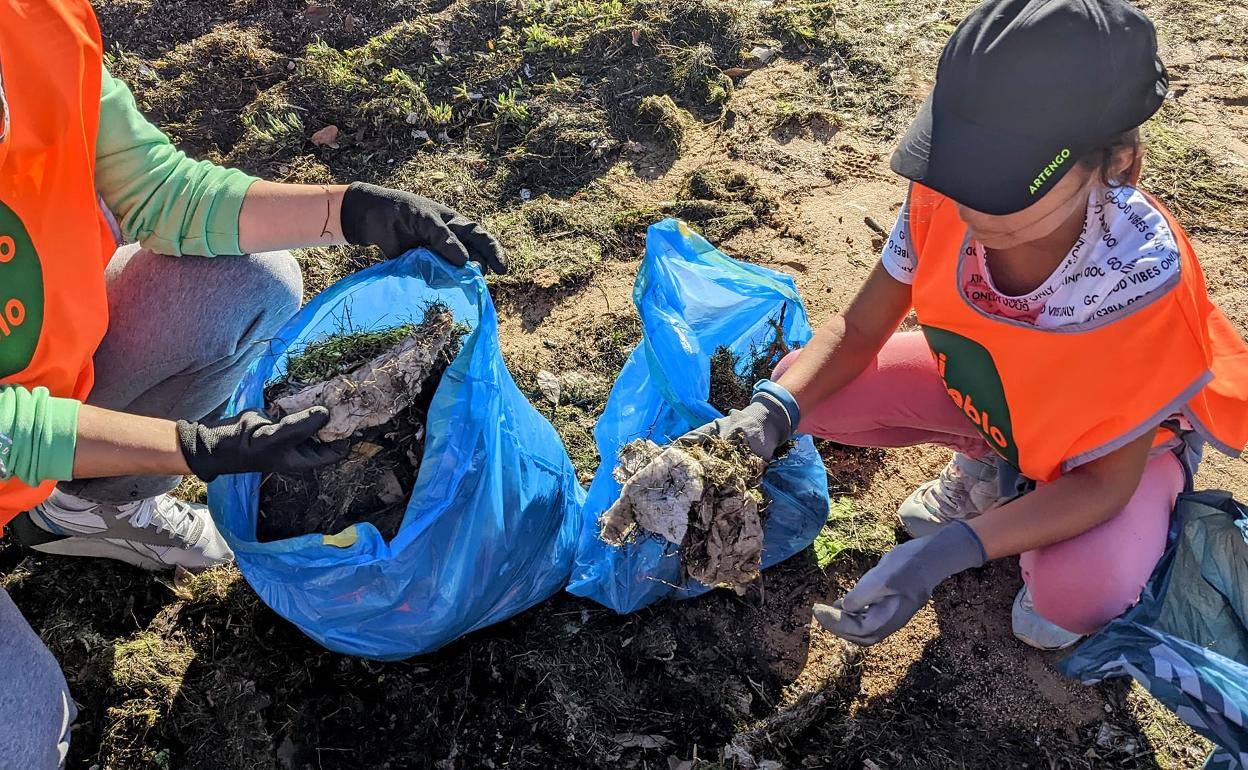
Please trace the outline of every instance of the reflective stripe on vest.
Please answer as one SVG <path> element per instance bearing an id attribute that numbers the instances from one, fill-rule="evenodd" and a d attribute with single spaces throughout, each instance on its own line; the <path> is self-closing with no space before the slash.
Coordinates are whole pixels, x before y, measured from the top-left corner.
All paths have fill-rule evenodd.
<path id="1" fill-rule="evenodd" d="M 1237 456 L 1248 439 L 1248 347 L 1207 297 L 1202 270 L 1182 229 L 1159 203 L 1151 201 L 1164 214 L 1176 238 L 1180 254 L 1180 279 L 1172 286 L 1142 300 L 1138 308 L 1103 322 L 1049 330 L 990 315 L 970 304 L 959 288 L 958 276 L 969 235 L 952 201 L 929 189 L 913 183 L 909 202 L 911 239 L 917 262 L 913 287 L 913 305 L 951 399 L 977 427 L 996 451 L 1029 478 L 1048 482 L 1072 468 L 1105 455 L 1157 427 L 1172 414 L 1184 413 L 1204 436 L 1220 450 Z"/>
<path id="2" fill-rule="evenodd" d="M 101 96 L 102 46 L 95 16 L 86 0 L 0 0 L 0 60 L 9 130 L 0 144 L 0 384 L 48 387 L 53 395 L 85 399 L 93 382 L 91 359 L 108 325 L 104 268 L 112 252 L 111 236 L 99 210 L 93 182 Z M 0 525 L 46 498 L 53 484 L 33 488 L 12 480 L 0 483 Z"/>

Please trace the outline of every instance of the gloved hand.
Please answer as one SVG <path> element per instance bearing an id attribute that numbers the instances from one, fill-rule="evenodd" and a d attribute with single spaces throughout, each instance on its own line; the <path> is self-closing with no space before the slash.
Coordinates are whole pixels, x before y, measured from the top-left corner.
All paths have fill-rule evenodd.
<path id="1" fill-rule="evenodd" d="M 427 198 L 408 192 L 357 182 L 350 185 L 344 194 L 341 210 L 341 226 L 344 237 L 350 244 L 379 246 L 387 258 L 393 258 L 413 248 L 428 248 L 453 265 L 463 267 L 470 259 L 480 264 L 484 272 L 506 273 L 507 269 L 502 247 L 482 226 L 451 209 Z"/>
<path id="2" fill-rule="evenodd" d="M 248 410 L 236 416 L 205 424 L 178 420 L 177 431 L 182 452 L 191 472 L 205 481 L 211 481 L 221 475 L 252 472 L 273 473 L 292 473 L 305 471 L 346 458 L 349 448 L 345 440 L 325 444 L 316 439 L 314 434 L 329 421 L 329 410 L 318 406 L 287 416 L 276 423 L 256 410 Z"/>
<path id="3" fill-rule="evenodd" d="M 718 436 L 726 439 L 735 434 L 744 438 L 751 451 L 766 461 L 771 461 L 777 449 L 791 439 L 796 427 L 796 402 L 784 389 L 774 383 L 767 383 L 770 392 L 757 389 L 750 404 L 739 410 L 731 410 L 727 416 L 719 418 L 684 435 L 677 442 L 685 444 L 696 444 L 710 437 Z M 786 399 L 791 405 L 792 413 L 782 399 Z M 779 398 L 776 393 L 783 394 Z"/>
<path id="4" fill-rule="evenodd" d="M 969 568 L 981 566 L 987 561 L 985 550 L 978 536 L 964 521 L 954 521 L 932 535 L 908 541 L 895 547 L 881 558 L 877 565 L 865 574 L 851 591 L 831 605 L 814 605 L 814 617 L 827 629 L 838 636 L 861 645 L 875 644 L 900 629 L 928 602 L 935 587 L 949 577 Z"/>

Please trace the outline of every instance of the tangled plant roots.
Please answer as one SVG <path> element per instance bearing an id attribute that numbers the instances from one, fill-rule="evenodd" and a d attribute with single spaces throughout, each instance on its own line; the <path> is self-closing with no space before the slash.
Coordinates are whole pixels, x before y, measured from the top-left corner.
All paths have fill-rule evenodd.
<path id="1" fill-rule="evenodd" d="M 612 545 L 622 545 L 642 530 L 681 546 L 683 568 L 689 576 L 706 585 L 731 588 L 740 594 L 760 575 L 763 540 L 764 498 L 760 488 L 765 463 L 740 443 L 715 438 L 698 445 L 661 447 L 647 440 L 634 441 L 622 448 L 615 477 L 624 485 L 619 499 L 600 519 L 601 539 Z"/>

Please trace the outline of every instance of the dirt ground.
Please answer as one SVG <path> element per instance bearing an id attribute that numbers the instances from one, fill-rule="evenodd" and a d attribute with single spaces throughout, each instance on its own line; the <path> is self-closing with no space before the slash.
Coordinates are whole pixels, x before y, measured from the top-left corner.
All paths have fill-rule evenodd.
<path id="1" fill-rule="evenodd" d="M 844 306 L 876 260 L 882 239 L 868 221 L 889 228 L 906 190 L 886 166 L 891 147 L 929 87 L 940 45 L 971 4 L 963 0 L 545 0 L 327 0 L 96 0 L 113 71 L 132 85 L 142 108 L 190 152 L 279 180 L 381 182 L 437 197 L 488 223 L 513 255 L 513 274 L 493 281 L 507 362 L 524 390 L 556 424 L 585 480 L 598 464 L 591 433 L 609 384 L 640 336 L 630 297 L 646 224 L 667 215 L 683 217 L 732 255 L 793 274 L 815 320 Z M 1081 687 L 1055 673 L 1055 657 L 1029 650 L 1009 635 L 1009 606 L 1020 581 L 1010 559 L 951 579 L 906 629 L 871 650 L 852 650 L 810 622 L 810 604 L 838 596 L 896 540 L 892 511 L 916 485 L 936 475 L 948 453 L 928 448 L 882 451 L 827 447 L 833 514 L 814 547 L 771 571 L 743 598 L 723 592 L 622 617 L 566 594 L 428 656 L 384 665 L 325 652 L 263 606 L 232 567 L 194 578 L 155 577 L 120 566 L 34 557 L 0 541 L 0 581 L 62 662 L 80 708 L 70 759 L 71 768 L 264 770 L 628 768 L 682 770 L 747 767 L 722 752 L 734 742 L 770 768 L 1197 768 L 1208 747 L 1135 687 Z M 1173 97 L 1149 126 L 1145 184 L 1177 211 L 1201 253 L 1212 294 L 1243 331 L 1248 323 L 1248 11 L 1207 0 L 1148 0 L 1172 75 Z M 309 293 L 378 257 L 353 249 L 302 253 Z M 1248 498 L 1248 462 L 1208 457 L 1198 482 Z M 536 385 L 539 371 L 582 374 L 580 396 L 551 404 Z M 337 147 L 315 145 L 310 137 L 330 125 L 338 127 Z"/>

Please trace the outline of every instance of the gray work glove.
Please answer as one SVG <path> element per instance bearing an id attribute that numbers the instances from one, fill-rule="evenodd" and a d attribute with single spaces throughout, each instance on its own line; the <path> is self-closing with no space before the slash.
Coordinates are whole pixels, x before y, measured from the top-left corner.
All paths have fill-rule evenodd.
<path id="1" fill-rule="evenodd" d="M 754 395 L 752 402 L 743 409 L 730 411 L 728 415 L 715 420 L 684 435 L 677 442 L 685 444 L 697 444 L 709 437 L 718 436 L 725 439 L 739 434 L 746 442 L 752 452 L 768 462 L 772 460 L 777 449 L 791 440 L 795 427 L 790 422 L 789 414 L 781 403 L 768 394 L 760 392 Z"/>
<path id="2" fill-rule="evenodd" d="M 344 194 L 341 211 L 341 226 L 344 237 L 350 244 L 379 246 L 387 258 L 396 257 L 413 248 L 427 248 L 457 267 L 462 267 L 470 260 L 479 263 L 484 273 L 507 273 L 503 247 L 481 225 L 439 203 L 413 193 L 357 182 L 350 185 Z"/>
<path id="3" fill-rule="evenodd" d="M 814 605 L 814 617 L 827 629 L 838 636 L 861 645 L 877 643 L 901 628 L 927 603 L 937 585 L 953 575 L 986 562 L 986 554 L 979 538 L 965 522 L 954 521 L 932 535 L 908 541 L 895 547 L 881 558 L 877 565 L 865 574 L 851 591 L 831 605 Z"/>
<path id="4" fill-rule="evenodd" d="M 248 410 L 236 416 L 208 423 L 177 421 L 177 431 L 181 451 L 192 473 L 205 481 L 211 481 L 221 475 L 253 472 L 274 473 L 298 473 L 344 459 L 349 451 L 348 440 L 324 443 L 315 438 L 315 434 L 328 422 L 330 414 L 326 408 L 317 406 L 288 416 L 275 422 L 256 410 Z"/>

